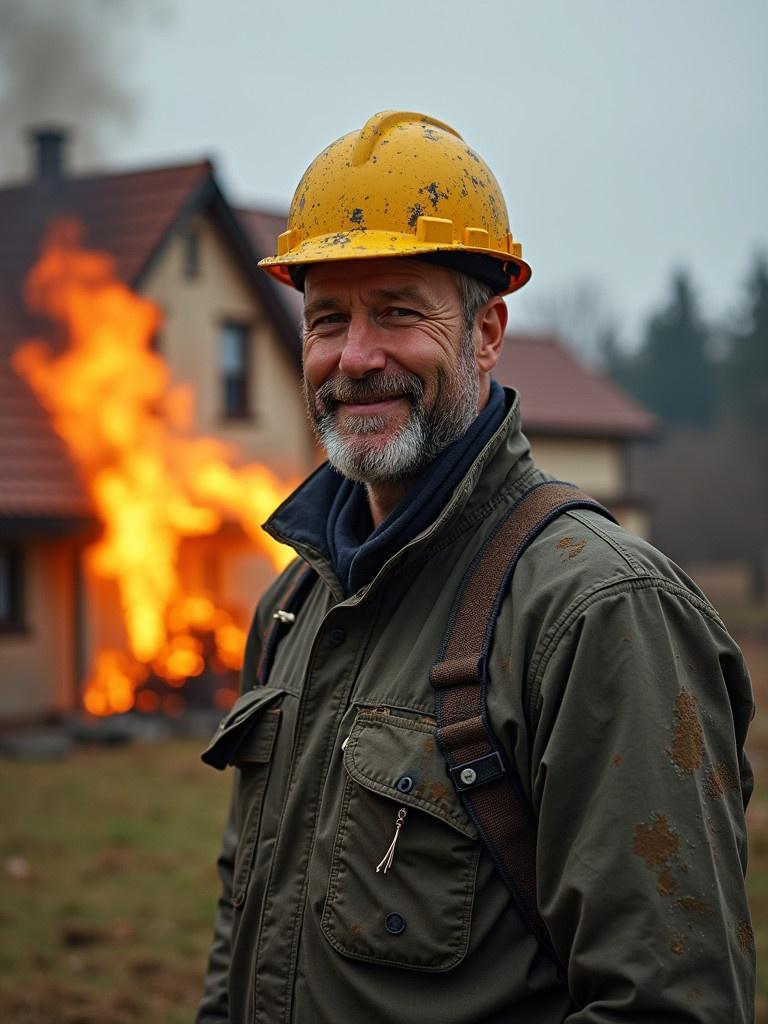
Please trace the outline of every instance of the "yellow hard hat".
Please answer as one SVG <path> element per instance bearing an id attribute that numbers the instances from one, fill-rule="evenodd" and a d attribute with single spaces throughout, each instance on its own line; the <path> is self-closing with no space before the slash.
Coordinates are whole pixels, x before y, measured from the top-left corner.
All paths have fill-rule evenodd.
<path id="1" fill-rule="evenodd" d="M 275 278 L 289 285 L 301 279 L 300 268 L 321 262 L 371 258 L 415 256 L 460 269 L 490 282 L 499 295 L 515 291 L 529 280 L 532 270 L 522 258 L 522 247 L 510 231 L 506 206 L 499 184 L 487 165 L 449 125 L 421 113 L 386 111 L 372 116 L 359 131 L 352 132 L 332 143 L 307 167 L 291 202 L 286 231 L 277 237 L 277 255 L 261 260 L 259 265 Z"/>

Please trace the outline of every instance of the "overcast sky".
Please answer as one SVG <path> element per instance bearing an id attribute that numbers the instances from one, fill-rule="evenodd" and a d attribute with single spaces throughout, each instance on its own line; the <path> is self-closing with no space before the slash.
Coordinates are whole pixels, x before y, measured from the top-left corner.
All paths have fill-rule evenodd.
<path id="1" fill-rule="evenodd" d="M 535 271 L 531 284 L 510 302 L 515 325 L 524 326 L 551 300 L 591 280 L 632 338 L 644 316 L 664 299 L 671 269 L 690 267 L 706 312 L 717 316 L 736 301 L 752 253 L 768 246 L 768 4 L 765 0 L 653 0 L 542 0 L 535 4 L 518 0 L 413 0 L 383 4 L 349 0 L 294 0 L 286 4 L 239 0 L 146 0 L 147 18 L 105 18 L 100 38 L 115 76 L 133 96 L 133 119 L 117 120 L 98 162 L 124 166 L 173 162 L 206 154 L 213 156 L 227 194 L 234 201 L 285 209 L 304 166 L 331 140 L 362 125 L 371 113 L 391 107 L 424 111 L 454 125 L 493 168 L 506 195 L 513 229 Z M 55 10 L 76 13 L 100 0 L 58 0 Z M 41 120 L 55 112 L 44 95 L 39 102 Z M 0 0 L 0 11 L 12 8 L 19 0 Z M 120 46 L 130 28 L 130 47 Z M 107 0 L 118 11 L 122 0 Z"/>

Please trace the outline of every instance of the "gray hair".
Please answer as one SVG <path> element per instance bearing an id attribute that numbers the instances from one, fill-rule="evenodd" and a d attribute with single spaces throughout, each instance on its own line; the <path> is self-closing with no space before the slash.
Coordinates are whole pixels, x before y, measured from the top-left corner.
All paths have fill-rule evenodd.
<path id="1" fill-rule="evenodd" d="M 465 331 L 472 332 L 477 314 L 482 307 L 495 293 L 493 289 L 479 280 L 464 273 L 456 271 L 455 272 L 463 316 Z"/>

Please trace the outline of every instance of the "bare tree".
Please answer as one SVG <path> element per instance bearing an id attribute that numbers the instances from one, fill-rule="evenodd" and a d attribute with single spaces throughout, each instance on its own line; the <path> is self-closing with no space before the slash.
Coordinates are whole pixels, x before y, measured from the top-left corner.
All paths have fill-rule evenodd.
<path id="1" fill-rule="evenodd" d="M 553 332 L 585 361 L 593 365 L 601 362 L 602 351 L 608 338 L 616 339 L 618 332 L 618 319 L 604 284 L 593 279 L 583 278 L 542 295 L 532 302 L 529 311 L 534 328 L 543 332 Z"/>

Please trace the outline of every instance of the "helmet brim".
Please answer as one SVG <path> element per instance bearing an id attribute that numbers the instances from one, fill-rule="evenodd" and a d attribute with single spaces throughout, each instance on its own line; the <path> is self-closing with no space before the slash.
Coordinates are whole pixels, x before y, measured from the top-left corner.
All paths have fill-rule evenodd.
<path id="1" fill-rule="evenodd" d="M 320 263 L 370 259 L 422 256 L 434 253 L 460 253 L 467 257 L 474 253 L 489 256 L 510 265 L 507 287 L 497 292 L 502 295 L 509 294 L 519 289 L 529 281 L 532 272 L 530 266 L 521 258 L 499 250 L 468 246 L 461 244 L 419 242 L 413 235 L 390 231 L 357 228 L 316 237 L 306 240 L 284 255 L 264 258 L 258 265 L 274 278 L 291 287 L 295 287 L 288 268 Z"/>

